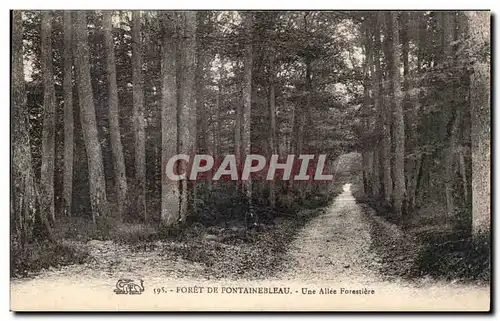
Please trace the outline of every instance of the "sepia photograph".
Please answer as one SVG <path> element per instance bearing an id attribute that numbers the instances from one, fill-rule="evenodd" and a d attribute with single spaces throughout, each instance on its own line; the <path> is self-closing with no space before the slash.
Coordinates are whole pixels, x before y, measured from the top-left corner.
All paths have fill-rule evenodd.
<path id="1" fill-rule="evenodd" d="M 491 312 L 492 246 L 491 213 L 491 11 L 453 10 L 118 10 L 10 10 L 10 310 L 14 312 L 100 311 L 337 312 Z"/>

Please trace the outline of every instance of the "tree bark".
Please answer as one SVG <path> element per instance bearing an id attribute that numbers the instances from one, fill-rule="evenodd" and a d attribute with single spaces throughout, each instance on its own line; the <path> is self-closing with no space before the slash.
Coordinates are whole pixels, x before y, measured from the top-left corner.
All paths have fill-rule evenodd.
<path id="1" fill-rule="evenodd" d="M 413 157 L 407 157 L 405 164 L 406 186 L 406 204 L 404 210 L 406 214 L 410 214 L 414 210 L 416 190 L 416 182 L 418 174 L 420 158 L 415 153 L 415 148 L 416 144 L 412 126 L 418 120 L 414 117 L 413 106 L 414 100 L 411 91 L 413 85 L 410 74 L 409 53 L 409 40 L 411 26 L 410 19 L 412 19 L 411 13 L 401 13 L 402 23 L 401 34 L 402 48 L 403 72 L 404 77 L 403 84 L 403 110 L 405 114 L 405 150 L 406 156 L 413 153 Z M 420 57 L 417 57 L 417 64 L 419 67 L 420 61 Z M 418 66 L 417 69 L 420 71 Z"/>
<path id="2" fill-rule="evenodd" d="M 242 148 L 242 130 L 243 124 L 242 120 L 243 110 L 243 106 L 242 108 L 244 97 L 242 100 L 242 104 L 238 103 L 235 109 L 235 128 L 234 135 L 235 147 L 236 161 L 239 172 L 242 167 L 242 153 L 243 155 Z M 237 183 L 237 192 L 239 192 L 241 188 L 241 183 L 239 180 Z M 238 85 L 241 86 L 241 91 L 243 91 L 244 85 Z M 225 69 L 223 65 L 221 65 L 221 69 Z"/>
<path id="3" fill-rule="evenodd" d="M 64 11 L 63 17 L 64 21 L 64 50 L 63 54 L 64 58 L 64 80 L 63 84 L 64 96 L 64 163 L 63 186 L 63 210 L 67 216 L 71 216 L 72 207 L 73 177 L 73 164 L 74 142 L 74 126 L 73 103 L 73 87 L 72 74 L 73 62 L 72 49 L 73 45 L 72 40 L 73 31 L 71 15 L 71 11 Z"/>
<path id="4" fill-rule="evenodd" d="M 135 173 L 137 194 L 136 201 L 136 209 L 139 215 L 146 221 L 148 220 L 146 206 L 146 186 L 145 143 L 145 129 L 144 106 L 144 101 L 142 71 L 142 62 L 141 19 L 140 11 L 133 11 L 132 42 L 132 67 L 133 89 L 133 116 L 135 149 Z"/>
<path id="5" fill-rule="evenodd" d="M 392 184 L 390 176 L 390 154 L 387 149 L 390 145 L 390 138 L 387 126 L 387 113 L 383 103 L 383 83 L 381 63 L 381 41 L 380 37 L 381 23 L 383 20 L 383 13 L 379 12 L 375 18 L 374 39 L 374 45 L 373 50 L 374 58 L 374 82 L 373 86 L 374 108 L 377 113 L 376 131 L 380 149 L 376 151 L 376 158 L 374 154 L 374 167 L 380 169 L 378 170 L 380 179 L 374 179 L 375 191 L 375 195 L 380 197 L 382 193 L 386 200 L 390 201 L 390 192 L 392 189 Z M 389 143 L 386 141 L 389 136 Z"/>
<path id="6" fill-rule="evenodd" d="M 125 165 L 120 130 L 120 122 L 117 81 L 116 80 L 116 69 L 114 49 L 114 44 L 112 30 L 112 11 L 104 11 L 103 16 L 104 42 L 105 41 L 106 58 L 108 89 L 108 99 L 109 107 L 108 112 L 110 131 L 110 141 L 113 160 L 113 164 L 117 197 L 118 212 L 121 218 L 123 218 L 127 202 L 128 190 Z"/>
<path id="7" fill-rule="evenodd" d="M 55 144 L 55 108 L 56 102 L 53 71 L 51 39 L 52 25 L 52 13 L 49 11 L 43 11 L 42 15 L 41 36 L 41 51 L 42 69 L 44 89 L 42 145 L 42 158 L 40 182 L 41 182 L 41 212 L 53 222 L 55 222 L 54 195 L 54 172 L 55 152 L 54 148 Z"/>
<path id="8" fill-rule="evenodd" d="M 11 95 L 12 109 L 12 139 L 11 152 L 12 156 L 11 207 L 11 220 L 14 224 L 14 234 L 18 236 L 22 247 L 28 242 L 31 237 L 36 214 L 38 208 L 30 146 L 29 123 L 25 86 L 23 56 L 23 42 L 22 11 L 16 9 L 12 14 L 12 91 Z M 40 215 L 47 215 L 44 211 Z M 47 218 L 41 220 L 48 222 Z"/>
<path id="9" fill-rule="evenodd" d="M 162 77 L 162 98 L 161 102 L 162 136 L 162 190 L 161 221 L 168 226 L 173 226 L 177 224 L 179 217 L 179 205 L 180 195 L 178 182 L 170 180 L 165 176 L 165 168 L 169 159 L 178 152 L 177 139 L 178 126 L 177 119 L 177 96 L 176 57 L 177 39 L 176 35 L 177 19 L 175 12 L 166 12 L 163 16 L 163 44 L 161 69 Z"/>
<path id="10" fill-rule="evenodd" d="M 105 185 L 105 178 L 101 148 L 98 135 L 94 102 L 90 76 L 89 54 L 86 11 L 76 11 L 74 24 L 75 32 L 75 40 L 76 44 L 74 53 L 76 70 L 76 76 L 78 87 L 78 95 L 80 107 L 80 117 L 88 163 L 90 194 L 93 221 L 96 222 L 96 218 L 102 216 L 107 216 L 109 211 Z"/>
<path id="11" fill-rule="evenodd" d="M 181 49 L 181 64 L 182 66 L 179 103 L 179 153 L 184 154 L 193 154 L 196 147 L 196 109 L 194 95 L 195 90 L 194 83 L 196 59 L 196 12 L 192 11 L 187 11 L 182 13 L 182 25 L 183 39 Z M 188 214 L 189 198 L 188 179 L 182 179 L 181 185 L 180 220 L 184 223 Z M 186 172 L 188 168 L 186 162 L 180 162 L 180 172 Z"/>
<path id="12" fill-rule="evenodd" d="M 457 147 L 457 134 L 461 120 L 461 112 L 458 106 L 455 106 L 453 97 L 454 93 L 454 88 L 445 88 L 450 93 L 450 97 L 447 101 L 447 104 L 452 108 L 451 115 L 449 120 L 452 124 L 447 143 L 447 147 L 444 151 L 445 180 L 444 183 L 445 190 L 447 215 L 450 220 L 454 220 L 456 215 L 455 210 L 455 203 L 453 189 L 455 178 L 455 154 Z M 452 43 L 454 34 L 454 20 L 451 18 L 452 12 L 441 12 L 443 50 L 442 55 L 443 63 L 450 63 L 452 60 L 453 47 Z"/>
<path id="13" fill-rule="evenodd" d="M 373 176 L 372 161 L 373 149 L 368 138 L 372 137 L 370 120 L 371 114 L 370 110 L 371 108 L 371 101 L 370 92 L 371 88 L 370 77 L 370 67 L 373 63 L 372 58 L 372 38 L 370 30 L 371 28 L 371 16 L 366 16 L 363 23 L 364 41 L 365 58 L 363 66 L 364 90 L 363 111 L 362 115 L 363 133 L 362 141 L 363 147 L 362 159 L 363 165 L 363 187 L 365 195 L 372 195 L 372 174 Z"/>
<path id="14" fill-rule="evenodd" d="M 271 47 L 269 55 L 269 119 L 270 123 L 269 134 L 269 138 L 270 154 L 274 155 L 278 155 L 276 128 L 276 113 L 275 82 L 276 73 L 275 68 L 275 51 L 273 47 Z M 276 207 L 276 183 L 273 177 L 273 180 L 269 182 L 269 201 L 271 209 Z"/>
<path id="15" fill-rule="evenodd" d="M 491 190 L 490 175 L 491 132 L 490 125 L 491 120 L 490 73 L 490 58 L 491 54 L 490 41 L 490 33 L 491 19 L 490 12 L 485 11 L 481 12 L 474 12 L 467 12 L 469 32 L 471 47 L 477 59 L 473 65 L 473 72 L 470 77 L 470 103 L 472 122 L 471 136 L 472 142 L 472 189 L 473 199 L 472 210 L 473 222 L 472 231 L 474 236 L 477 237 L 483 234 L 489 236 L 491 227 L 491 213 L 490 204 L 491 200 L 490 195 Z"/>
<path id="16" fill-rule="evenodd" d="M 224 63 L 224 59 L 222 55 L 220 55 L 221 66 L 218 71 L 219 71 L 219 79 L 217 85 L 217 92 L 215 108 L 214 115 L 213 138 L 213 156 L 216 160 L 220 153 L 221 145 L 221 121 L 220 116 L 222 108 L 224 104 L 224 99 L 223 82 L 225 78 L 225 73 L 223 67 Z"/>
<path id="17" fill-rule="evenodd" d="M 393 136 L 395 148 L 394 174 L 393 206 L 395 213 L 400 220 L 403 214 L 403 202 L 406 194 L 405 179 L 405 122 L 402 101 L 403 96 L 401 89 L 400 64 L 399 36 L 398 13 L 391 11 L 390 15 L 392 28 L 392 33 L 391 50 L 392 54 L 391 65 L 391 74 L 393 109 Z"/>
<path id="18" fill-rule="evenodd" d="M 242 158 L 246 160 L 246 156 L 250 154 L 251 142 L 251 115 L 252 93 L 252 77 L 253 55 L 252 35 L 253 31 L 253 13 L 247 12 L 244 17 L 244 25 L 247 35 L 245 38 L 244 55 L 243 95 L 242 126 L 241 144 L 242 150 Z M 243 182 L 243 188 L 249 207 L 248 216 L 246 219 L 246 223 L 247 227 L 256 223 L 254 220 L 254 214 L 252 208 L 252 185 L 251 176 Z"/>
<path id="19" fill-rule="evenodd" d="M 384 38 L 382 45 L 385 65 L 382 72 L 382 87 L 381 91 L 383 99 L 381 100 L 384 111 L 383 116 L 383 133 L 381 151 L 381 162 L 383 165 L 383 175 L 384 197 L 387 205 L 392 207 L 393 198 L 392 198 L 395 163 L 394 142 L 392 138 L 393 113 L 392 94 L 391 68 L 392 62 L 392 50 L 391 46 L 392 40 L 392 21 L 390 12 L 380 13 L 382 15 L 382 27 Z"/>
<path id="20" fill-rule="evenodd" d="M 196 14 L 197 24 L 196 33 L 197 31 L 196 42 L 196 57 L 195 80 L 195 102 L 196 110 L 193 127 L 195 130 L 195 144 L 194 151 L 206 154 L 210 154 L 208 140 L 209 135 L 207 121 L 208 112 L 205 101 L 205 71 L 207 63 L 205 48 L 205 41 L 202 36 L 207 26 L 206 22 L 207 14 L 205 11 L 198 11 Z M 192 195 L 194 201 L 197 197 L 197 181 L 192 181 Z M 206 183 L 209 190 L 211 189 L 212 181 L 208 180 Z M 198 125 L 200 129 L 200 133 L 197 132 Z"/>
<path id="21" fill-rule="evenodd" d="M 414 211 L 420 198 L 423 193 L 422 184 L 423 170 L 427 168 L 425 165 L 425 155 L 421 152 L 416 155 L 416 159 L 414 162 L 414 174 L 411 180 L 407 187 L 408 199 L 408 212 L 410 213 Z M 416 34 L 417 40 L 417 69 L 416 73 L 417 77 L 420 77 L 422 73 L 422 67 L 425 62 L 425 49 L 427 45 L 426 32 L 426 24 L 423 13 L 419 13 L 416 17 L 416 26 L 419 28 Z M 419 103 L 414 106 L 412 106 L 415 112 L 415 115 L 419 115 L 421 108 L 420 106 L 423 98 L 421 87 L 421 81 L 416 81 L 418 88 L 415 99 Z M 422 119 L 418 118 L 417 123 L 411 122 L 407 122 L 407 133 L 418 132 L 422 130 Z M 413 140 L 407 139 L 414 145 L 412 146 L 416 149 L 422 146 L 422 139 L 421 135 L 409 135 L 408 138 L 413 136 Z M 407 84 L 408 88 L 412 88 L 413 83 L 408 82 Z M 411 100 L 411 95 L 407 98 Z M 409 126 L 413 124 L 413 129 Z M 408 79 L 407 75 L 404 79 Z"/>
<path id="22" fill-rule="evenodd" d="M 196 68 L 195 75 L 196 97 L 196 107 L 197 115 L 201 133 L 199 143 L 199 151 L 203 153 L 208 153 L 209 146 L 207 140 L 208 136 L 207 113 L 205 105 L 205 70 L 207 62 L 205 51 L 205 44 L 201 34 L 206 27 L 205 18 L 206 20 L 206 12 L 202 11 L 197 11 L 197 22 L 198 26 L 197 30 L 198 34 L 196 38 Z"/>

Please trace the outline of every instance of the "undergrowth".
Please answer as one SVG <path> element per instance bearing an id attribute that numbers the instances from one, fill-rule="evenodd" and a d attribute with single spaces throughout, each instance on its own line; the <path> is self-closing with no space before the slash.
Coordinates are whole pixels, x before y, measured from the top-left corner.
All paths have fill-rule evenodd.
<path id="1" fill-rule="evenodd" d="M 66 265 L 86 263 L 89 258 L 89 240 L 111 241 L 122 246 L 128 246 L 137 251 L 146 251 L 154 247 L 156 242 L 174 243 L 180 245 L 167 248 L 181 258 L 204 265 L 207 276 L 222 277 L 228 274 L 233 276 L 258 277 L 264 273 L 272 273 L 276 272 L 289 244 L 295 236 L 298 229 L 305 225 L 307 221 L 321 213 L 320 209 L 328 204 L 335 195 L 314 195 L 293 208 L 282 207 L 272 211 L 259 204 L 254 204 L 253 210 L 259 219 L 256 226 L 246 227 L 242 218 L 245 205 L 242 201 L 236 215 L 219 215 L 213 211 L 223 211 L 222 207 L 213 208 L 204 205 L 201 211 L 193 214 L 190 220 L 181 226 L 167 227 L 157 223 L 144 224 L 139 222 L 132 223 L 114 223 L 115 218 L 99 218 L 95 224 L 90 218 L 75 217 L 61 218 L 53 229 L 55 242 L 44 241 L 27 244 L 23 249 L 11 240 L 11 277 L 23 277 L 43 269 L 56 268 Z"/>
<path id="2" fill-rule="evenodd" d="M 490 278 L 491 252 L 490 238 L 483 235 L 472 237 L 465 233 L 459 232 L 447 223 L 443 211 L 436 207 L 430 206 L 414 213 L 410 222 L 402 229 L 398 226 L 401 232 L 401 237 L 397 237 L 387 228 L 388 224 L 395 226 L 396 221 L 393 217 L 391 211 L 382 203 L 372 199 L 359 197 L 358 202 L 369 206 L 375 211 L 367 211 L 368 216 L 377 215 L 387 223 L 382 223 L 378 220 L 371 217 L 370 221 L 372 238 L 372 247 L 382 259 L 382 263 L 379 268 L 382 273 L 388 277 L 396 276 L 411 279 L 415 279 L 428 276 L 438 279 L 468 282 L 472 281 L 483 282 L 489 282 Z"/>

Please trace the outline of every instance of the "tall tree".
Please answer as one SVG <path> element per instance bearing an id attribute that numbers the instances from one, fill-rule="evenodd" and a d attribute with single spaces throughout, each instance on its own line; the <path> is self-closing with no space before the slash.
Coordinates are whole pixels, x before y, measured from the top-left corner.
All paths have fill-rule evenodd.
<path id="1" fill-rule="evenodd" d="M 112 31 L 112 11 L 104 11 L 103 17 L 104 40 L 106 55 L 106 60 L 108 87 L 108 110 L 110 138 L 111 149 L 112 153 L 113 163 L 118 210 L 120 217 L 123 217 L 127 202 L 127 190 L 128 192 L 126 173 L 120 130 L 119 114 L 118 91 L 116 76 L 116 69 L 114 47 L 114 43 Z"/>
<path id="2" fill-rule="evenodd" d="M 278 155 L 278 147 L 279 143 L 277 138 L 276 115 L 276 73 L 277 75 L 276 61 L 277 51 L 274 45 L 276 38 L 276 24 L 277 14 L 271 13 L 269 16 L 269 21 L 267 27 L 267 35 L 269 38 L 270 43 L 269 48 L 268 82 L 269 90 L 268 88 L 269 127 L 269 151 L 270 155 Z M 276 181 L 273 179 L 269 184 L 269 203 L 271 208 L 276 208 Z"/>
<path id="3" fill-rule="evenodd" d="M 379 146 L 384 146 L 385 131 L 384 127 L 385 127 L 384 119 L 386 119 L 383 104 L 383 87 L 381 61 L 381 30 L 382 13 L 378 12 L 374 18 L 374 28 L 373 57 L 374 63 L 373 72 L 373 96 L 374 108 L 376 113 L 375 130 L 376 134 L 375 136 Z M 375 196 L 379 196 L 384 194 L 387 183 L 386 184 L 387 176 L 386 161 L 384 161 L 385 151 L 376 149 L 374 157 L 374 186 L 373 188 Z"/>
<path id="4" fill-rule="evenodd" d="M 179 153 L 184 154 L 193 154 L 196 147 L 196 133 L 195 129 L 196 121 L 195 90 L 194 77 L 195 79 L 196 55 L 196 12 L 192 11 L 187 11 L 182 13 L 182 29 L 181 64 L 181 81 L 179 93 L 179 116 L 180 126 L 178 127 L 179 133 Z M 180 219 L 183 223 L 188 215 L 189 198 L 188 179 L 182 179 L 181 184 Z M 186 172 L 188 165 L 184 162 L 180 163 L 181 172 Z"/>
<path id="5" fill-rule="evenodd" d="M 213 112 L 214 116 L 213 133 L 213 156 L 216 160 L 220 153 L 221 145 L 221 130 L 222 126 L 220 117 L 222 106 L 224 103 L 223 81 L 225 78 L 225 71 L 223 67 L 224 63 L 224 57 L 219 53 L 220 64 L 218 68 L 219 80 L 218 78 L 217 84 L 216 101 Z"/>
<path id="6" fill-rule="evenodd" d="M 243 87 L 243 106 L 241 119 L 242 123 L 241 145 L 242 151 L 242 158 L 246 160 L 246 156 L 250 154 L 251 140 L 251 116 L 252 94 L 252 77 L 253 55 L 252 37 L 253 27 L 253 13 L 247 12 L 244 16 L 244 29 L 247 35 L 245 38 L 244 53 L 244 64 Z M 248 213 L 252 222 L 254 219 L 254 214 L 252 210 L 252 182 L 249 176 L 249 178 L 243 182 L 243 190 L 249 204 L 249 209 Z M 249 222 L 246 219 L 247 227 Z"/>
<path id="7" fill-rule="evenodd" d="M 241 103 L 236 105 L 235 112 L 235 125 L 234 136 L 235 148 L 236 162 L 239 169 L 242 167 L 242 157 L 243 153 L 242 148 L 242 133 L 243 123 L 242 119 L 243 115 L 243 107 Z M 238 180 L 237 185 L 236 192 L 239 192 L 242 186 Z M 225 67 L 223 64 L 221 59 L 221 76 L 223 71 Z M 241 85 L 242 91 L 243 89 L 243 85 Z M 242 96 L 242 100 L 244 99 Z"/>
<path id="8" fill-rule="evenodd" d="M 208 151 L 208 131 L 205 89 L 205 72 L 207 61 L 206 52 L 205 48 L 206 44 L 202 34 L 208 26 L 207 20 L 207 13 L 204 11 L 197 11 L 197 27 L 196 48 L 196 60 L 195 81 L 196 91 L 195 89 L 196 107 L 197 114 L 198 119 L 197 124 L 199 124 L 200 130 L 199 151 L 204 153 Z"/>
<path id="9" fill-rule="evenodd" d="M 403 64 L 403 110 L 405 114 L 405 137 L 405 151 L 407 159 L 405 163 L 407 201 L 405 212 L 410 214 L 413 210 L 415 205 L 416 183 L 418 175 L 419 165 L 419 157 L 415 153 L 415 135 L 411 127 L 417 121 L 416 117 L 413 117 L 412 109 L 414 100 L 410 90 L 412 86 L 412 78 L 410 75 L 410 63 L 409 59 L 410 43 L 410 29 L 412 28 L 411 19 L 415 19 L 410 12 L 404 12 L 400 14 L 402 20 L 401 27 L 402 56 Z M 420 71 L 419 65 L 416 71 Z M 418 66 L 421 61 L 417 61 Z M 412 153 L 414 156 L 409 157 Z"/>
<path id="10" fill-rule="evenodd" d="M 72 47 L 73 45 L 72 40 L 73 28 L 72 26 L 71 11 L 64 11 L 63 15 L 64 33 L 64 48 L 63 52 L 64 60 L 64 81 L 63 85 L 64 95 L 64 163 L 63 186 L 63 210 L 66 215 L 71 215 L 72 203 L 73 181 L 73 163 L 74 141 L 74 126 L 73 103 L 73 80 L 72 76 L 73 62 Z"/>
<path id="11" fill-rule="evenodd" d="M 55 151 L 54 147 L 55 143 L 55 114 L 56 100 L 54 82 L 51 39 L 52 27 L 52 13 L 49 11 L 43 11 L 42 15 L 41 36 L 42 69 L 44 89 L 43 116 L 42 149 L 41 182 L 41 210 L 47 218 L 50 218 L 54 223 L 55 219 L 54 196 L 54 177 Z"/>
<path id="12" fill-rule="evenodd" d="M 269 111 L 269 120 L 270 124 L 269 133 L 269 137 L 270 155 L 278 155 L 278 147 L 276 124 L 276 103 L 275 84 L 276 72 L 275 63 L 275 59 L 276 51 L 271 46 L 269 56 Z M 273 208 L 276 206 L 276 183 L 274 179 L 269 183 L 269 199 L 270 207 Z"/>
<path id="13" fill-rule="evenodd" d="M 162 90 L 161 106 L 162 148 L 162 173 L 165 174 L 165 167 L 169 159 L 177 153 L 178 149 L 177 142 L 178 142 L 177 103 L 176 57 L 177 39 L 176 35 L 177 19 L 175 12 L 167 12 L 162 15 L 163 29 L 163 34 L 161 62 Z M 180 195 L 178 182 L 170 180 L 163 175 L 161 183 L 162 188 L 161 207 L 161 221 L 168 226 L 172 226 L 177 224 L 179 212 L 179 203 Z"/>
<path id="14" fill-rule="evenodd" d="M 133 98 L 133 116 L 134 132 L 135 168 L 136 188 L 138 192 L 136 196 L 136 209 L 140 217 L 147 221 L 146 200 L 146 165 L 145 142 L 145 129 L 144 106 L 143 80 L 142 77 L 142 61 L 141 22 L 141 15 L 140 11 L 133 11 L 132 36 L 132 64 Z"/>
<path id="15" fill-rule="evenodd" d="M 12 111 L 12 142 L 11 146 L 12 154 L 12 171 L 11 216 L 11 220 L 14 224 L 14 234 L 19 237 L 21 245 L 24 246 L 29 240 L 31 236 L 31 232 L 38 208 L 30 145 L 28 114 L 26 103 L 26 95 L 24 74 L 23 53 L 23 40 L 22 11 L 16 9 L 12 14 L 12 91 L 11 95 Z M 41 212 L 40 215 L 46 215 L 46 212 Z"/>
<path id="16" fill-rule="evenodd" d="M 379 90 L 380 97 L 381 117 L 382 129 L 381 152 L 380 154 L 382 167 L 383 187 L 384 197 L 387 203 L 391 204 L 392 200 L 393 185 L 391 161 L 393 160 L 392 153 L 391 129 L 392 107 L 390 101 L 386 95 L 390 92 L 390 88 L 388 80 L 390 76 L 388 72 L 383 73 L 381 69 L 380 74 L 380 92 Z M 390 13 L 378 12 L 380 26 L 383 30 L 384 39 L 383 44 L 385 63 L 387 69 L 389 69 L 391 57 L 389 47 L 391 34 L 390 21 Z M 380 61 L 376 62 L 376 69 L 378 64 L 380 68 Z M 380 44 L 380 40 L 375 40 L 378 41 Z"/>
<path id="17" fill-rule="evenodd" d="M 451 117 L 449 117 L 449 121 L 451 124 L 451 129 L 448 135 L 447 149 L 446 147 L 444 151 L 445 152 L 444 159 L 445 172 L 444 183 L 446 199 L 446 205 L 448 218 L 454 219 L 455 215 L 455 203 L 453 189 L 455 179 L 454 162 L 457 148 L 458 130 L 461 120 L 461 114 L 459 108 L 454 102 L 454 87 L 453 83 L 444 90 L 447 94 L 444 99 L 448 106 L 452 106 Z M 454 19 L 451 17 L 456 13 L 452 12 L 440 12 L 440 15 L 442 23 L 442 37 L 442 53 L 443 65 L 451 65 L 453 58 L 453 45 L 452 43 L 454 39 Z"/>
<path id="18" fill-rule="evenodd" d="M 370 119 L 371 100 L 370 93 L 371 88 L 370 69 L 373 62 L 372 59 L 372 49 L 371 20 L 371 16 L 367 14 L 364 18 L 362 26 L 365 57 L 363 65 L 363 85 L 364 89 L 362 121 L 363 125 L 363 132 L 362 136 L 363 152 L 362 156 L 363 162 L 363 186 L 365 194 L 371 194 L 373 169 L 372 167 L 373 155 L 373 149 L 370 145 L 371 128 Z"/>
<path id="19" fill-rule="evenodd" d="M 472 67 L 473 71 L 470 77 L 470 104 L 472 120 L 471 136 L 472 142 L 472 184 L 473 202 L 472 206 L 473 224 L 473 234 L 476 236 L 483 234 L 489 235 L 490 231 L 491 218 L 490 197 L 491 188 L 490 177 L 491 159 L 490 161 L 491 149 L 490 143 L 491 137 L 491 130 L 490 126 L 491 118 L 490 75 L 490 66 L 491 48 L 490 37 L 491 15 L 489 11 L 475 12 L 467 12 L 470 47 L 477 54 L 474 58 Z"/>
<path id="20" fill-rule="evenodd" d="M 394 175 L 393 179 L 394 183 L 393 198 L 393 208 L 398 218 L 402 218 L 403 208 L 403 200 L 406 194 L 405 183 L 405 125 L 402 101 L 403 96 L 401 89 L 399 35 L 398 12 L 391 11 L 390 15 L 391 23 L 391 48 L 392 55 L 390 72 L 391 76 L 393 113 L 393 136 L 395 148 Z"/>
<path id="21" fill-rule="evenodd" d="M 90 195 L 93 222 L 96 222 L 97 217 L 108 215 L 109 211 L 108 203 L 106 193 L 104 168 L 100 142 L 99 142 L 93 93 L 91 84 L 89 58 L 87 19 L 85 11 L 77 11 L 74 18 L 75 38 L 75 52 L 74 52 L 76 72 L 76 77 L 78 89 L 78 96 L 80 108 L 80 118 L 88 164 Z"/>

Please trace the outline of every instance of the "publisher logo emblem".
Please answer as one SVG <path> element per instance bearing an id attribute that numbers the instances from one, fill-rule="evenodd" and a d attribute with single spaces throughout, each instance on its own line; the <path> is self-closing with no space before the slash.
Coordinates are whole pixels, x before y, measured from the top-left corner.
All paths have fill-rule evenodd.
<path id="1" fill-rule="evenodd" d="M 116 284 L 116 288 L 114 290 L 115 294 L 142 294 L 143 291 L 144 293 L 144 281 L 140 279 L 136 283 L 134 280 L 130 279 L 119 279 Z"/>

